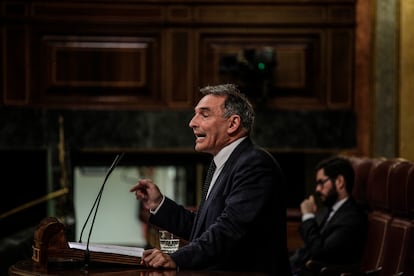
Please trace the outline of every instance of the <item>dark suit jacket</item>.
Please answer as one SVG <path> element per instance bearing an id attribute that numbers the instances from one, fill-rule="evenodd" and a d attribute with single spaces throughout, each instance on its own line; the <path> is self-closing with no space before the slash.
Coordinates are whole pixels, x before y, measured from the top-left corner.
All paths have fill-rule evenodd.
<path id="1" fill-rule="evenodd" d="M 227 161 L 202 209 L 195 213 L 189 211 L 167 198 L 155 216 L 151 215 L 150 222 L 176 234 L 190 242 L 171 255 L 174 260 L 180 268 L 216 270 L 249 271 L 264 272 L 270 275 L 290 275 L 290 267 L 288 259 L 286 227 L 285 186 L 281 170 L 278 164 L 270 154 L 254 145 L 248 137 L 238 145 Z"/>
<path id="2" fill-rule="evenodd" d="M 362 255 L 367 233 L 367 217 L 365 213 L 356 203 L 352 198 L 349 198 L 334 214 L 321 231 L 320 222 L 325 215 L 326 210 L 317 214 L 316 218 L 307 220 L 301 223 L 299 230 L 304 242 L 305 246 L 300 252 L 300 263 L 302 264 L 310 259 L 331 264 L 352 264 L 360 262 Z"/>

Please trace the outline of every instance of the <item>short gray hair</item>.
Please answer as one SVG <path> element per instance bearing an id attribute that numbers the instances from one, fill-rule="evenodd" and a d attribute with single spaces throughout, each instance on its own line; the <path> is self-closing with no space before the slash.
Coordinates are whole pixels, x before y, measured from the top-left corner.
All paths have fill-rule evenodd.
<path id="1" fill-rule="evenodd" d="M 200 89 L 201 95 L 212 95 L 225 96 L 226 98 L 224 104 L 224 117 L 227 118 L 232 115 L 236 115 L 240 116 L 242 126 L 249 134 L 253 127 L 255 117 L 255 113 L 251 103 L 244 94 L 242 94 L 235 84 L 221 84 L 219 85 L 211 86 L 207 86 Z"/>

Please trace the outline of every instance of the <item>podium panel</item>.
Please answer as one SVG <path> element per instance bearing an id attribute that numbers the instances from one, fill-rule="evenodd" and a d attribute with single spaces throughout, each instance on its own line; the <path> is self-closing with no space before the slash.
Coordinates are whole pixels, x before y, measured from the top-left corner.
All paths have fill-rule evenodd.
<path id="1" fill-rule="evenodd" d="M 9 268 L 9 276 L 29 276 L 33 275 L 40 276 L 54 276 L 58 275 L 67 276 L 77 276 L 75 275 L 83 276 L 87 275 L 110 276 L 201 276 L 214 275 L 262 276 L 267 274 L 259 273 L 246 272 L 200 271 L 180 271 L 156 269 L 133 266 L 108 264 L 91 264 L 86 270 L 81 263 L 72 262 L 54 263 L 54 265 L 49 265 L 47 271 L 43 272 L 38 270 L 36 266 L 32 260 L 28 259 L 17 262 L 17 263 Z"/>

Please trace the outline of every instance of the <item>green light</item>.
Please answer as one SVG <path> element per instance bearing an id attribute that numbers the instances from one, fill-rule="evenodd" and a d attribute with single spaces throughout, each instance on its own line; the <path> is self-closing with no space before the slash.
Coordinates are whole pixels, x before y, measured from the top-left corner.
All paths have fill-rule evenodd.
<path id="1" fill-rule="evenodd" d="M 264 70 L 265 68 L 265 64 L 261 62 L 259 63 L 258 64 L 258 69 L 260 70 Z"/>

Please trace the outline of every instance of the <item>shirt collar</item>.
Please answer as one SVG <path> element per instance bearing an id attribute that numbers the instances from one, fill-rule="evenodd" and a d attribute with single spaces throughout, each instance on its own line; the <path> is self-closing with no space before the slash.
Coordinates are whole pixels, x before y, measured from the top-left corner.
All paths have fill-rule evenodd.
<path id="1" fill-rule="evenodd" d="M 343 205 L 348 198 L 348 197 L 345 198 L 335 203 L 332 207 L 332 211 L 335 212 Z"/>
<path id="2" fill-rule="evenodd" d="M 246 138 L 248 137 L 246 136 L 244 137 L 242 137 L 236 140 L 230 144 L 226 146 L 217 153 L 213 158 L 217 168 L 221 168 L 227 160 L 236 147 Z"/>

